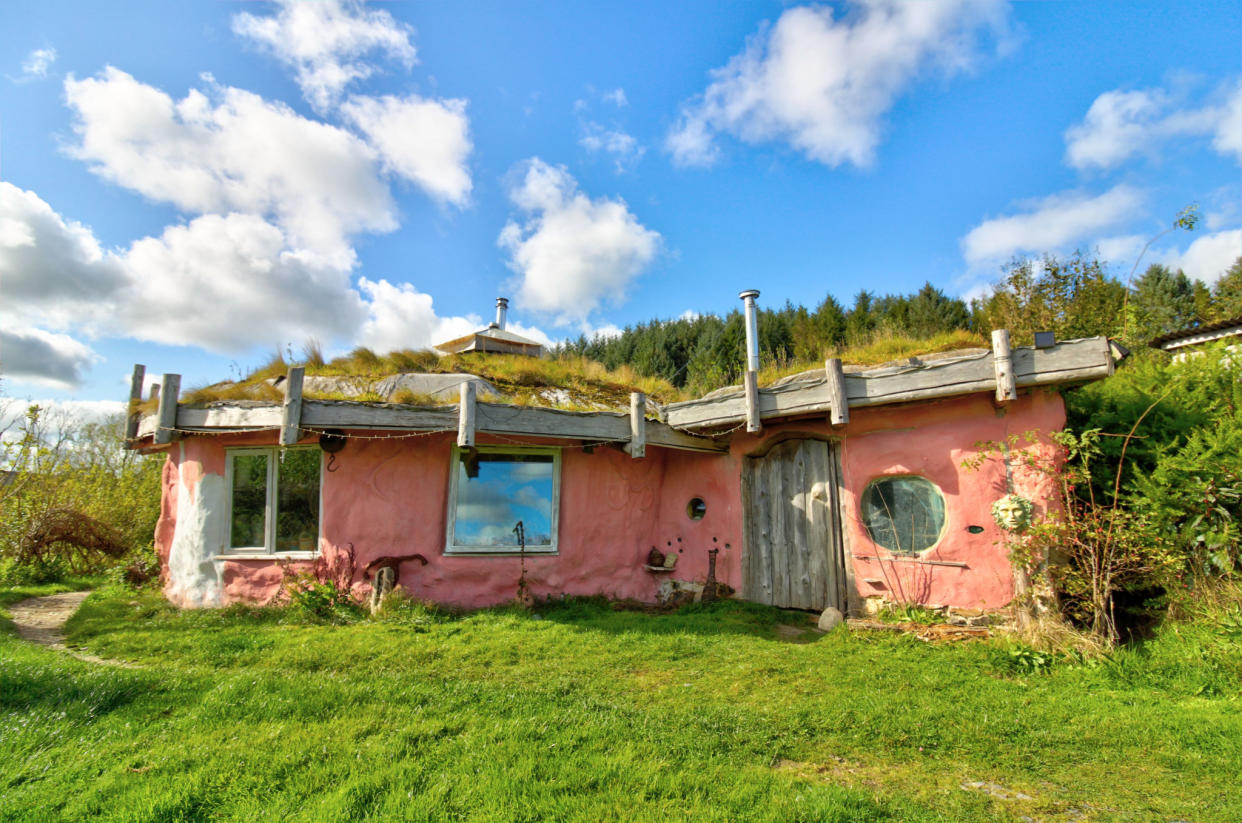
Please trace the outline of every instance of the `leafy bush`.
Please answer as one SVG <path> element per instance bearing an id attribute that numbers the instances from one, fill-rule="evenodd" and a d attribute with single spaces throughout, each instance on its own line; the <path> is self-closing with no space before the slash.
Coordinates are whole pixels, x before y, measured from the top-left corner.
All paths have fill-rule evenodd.
<path id="1" fill-rule="evenodd" d="M 7 563 L 7 577 L 51 581 L 70 573 L 97 573 L 116 563 L 116 558 L 150 544 L 159 512 L 162 457 L 147 457 L 123 449 L 123 418 L 119 415 L 103 423 L 83 423 L 38 408 L 0 399 L 0 465 L 7 473 L 0 487 L 0 562 Z"/>
<path id="2" fill-rule="evenodd" d="M 1162 352 L 1141 353 L 1110 378 L 1067 395 L 1067 406 L 1071 428 L 1123 435 L 1141 421 L 1134 438 L 1104 437 L 1097 439 L 1098 455 L 1086 478 L 1093 494 L 1109 494 L 1117 488 L 1121 505 L 1148 524 L 1176 557 L 1179 573 L 1193 577 L 1230 575 L 1242 570 L 1239 545 L 1242 502 L 1242 365 L 1235 354 L 1219 346 L 1178 364 Z"/>

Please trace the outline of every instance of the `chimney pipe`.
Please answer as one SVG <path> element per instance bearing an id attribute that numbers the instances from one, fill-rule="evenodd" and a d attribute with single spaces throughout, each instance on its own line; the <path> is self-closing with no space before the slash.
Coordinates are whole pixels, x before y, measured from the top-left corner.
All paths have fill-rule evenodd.
<path id="1" fill-rule="evenodd" d="M 757 313 L 755 300 L 759 295 L 760 291 L 752 289 L 741 292 L 738 297 L 744 301 L 747 363 L 747 371 L 755 372 L 759 371 L 759 361 L 757 331 Z"/>
<path id="2" fill-rule="evenodd" d="M 494 325 L 499 329 L 504 330 L 506 326 L 506 318 L 508 303 L 508 299 L 504 297 L 498 297 L 496 301 L 496 319 Z"/>

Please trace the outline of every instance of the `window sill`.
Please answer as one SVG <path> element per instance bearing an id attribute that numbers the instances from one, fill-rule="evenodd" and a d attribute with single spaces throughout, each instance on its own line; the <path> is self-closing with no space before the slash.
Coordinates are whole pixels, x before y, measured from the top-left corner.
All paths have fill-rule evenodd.
<path id="1" fill-rule="evenodd" d="M 232 560 L 311 560 L 320 556 L 318 551 L 263 552 L 259 551 L 235 551 L 218 555 L 214 559 L 219 561 Z"/>
<path id="2" fill-rule="evenodd" d="M 560 553 L 555 549 L 528 549 L 523 552 L 519 550 L 506 548 L 502 549 L 484 549 L 469 547 L 465 548 L 446 548 L 443 556 L 494 557 L 547 556 L 555 556 Z"/>

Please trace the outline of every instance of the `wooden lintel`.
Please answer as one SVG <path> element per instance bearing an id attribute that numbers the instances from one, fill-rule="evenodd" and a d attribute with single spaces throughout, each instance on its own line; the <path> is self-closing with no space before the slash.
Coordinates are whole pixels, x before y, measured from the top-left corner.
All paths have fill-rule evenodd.
<path id="1" fill-rule="evenodd" d="M 154 441 L 156 445 L 171 443 L 177 424 L 177 411 L 181 376 L 177 374 L 164 374 L 160 385 L 159 402 L 157 417 L 157 427 L 154 433 Z"/>
<path id="2" fill-rule="evenodd" d="M 145 375 L 145 364 L 135 364 L 131 379 L 131 383 L 126 421 L 125 438 L 126 442 L 134 440 L 137 436 L 139 422 L 141 414 L 138 407 L 142 400 L 142 392 Z"/>
<path id="3" fill-rule="evenodd" d="M 1016 377 L 1013 367 L 1010 334 L 1007 329 L 997 329 L 992 331 L 992 353 L 996 387 L 995 393 L 996 401 L 1003 403 L 1017 399 L 1017 388 Z"/>
<path id="4" fill-rule="evenodd" d="M 288 371 L 284 386 L 284 396 L 282 406 L 282 419 L 280 437 L 280 445 L 292 445 L 297 443 L 301 434 L 301 423 L 303 400 L 304 366 L 291 366 Z"/>
<path id="5" fill-rule="evenodd" d="M 476 387 L 474 381 L 463 381 L 460 387 L 458 428 L 457 435 L 457 445 L 462 448 L 471 448 L 475 446 L 476 408 Z"/>
<path id="6" fill-rule="evenodd" d="M 759 405 L 757 374 L 754 370 L 746 370 L 744 381 L 744 393 L 746 416 L 746 430 L 751 433 L 756 433 L 762 431 L 761 415 Z"/>
<path id="7" fill-rule="evenodd" d="M 637 459 L 645 456 L 646 436 L 646 422 L 645 418 L 646 406 L 646 395 L 640 392 L 633 392 L 631 396 L 630 421 L 630 439 L 627 450 L 631 457 Z"/>
<path id="8" fill-rule="evenodd" d="M 830 406 L 829 411 L 829 422 L 833 425 L 844 425 L 849 423 L 849 415 L 848 398 L 845 386 L 845 378 L 841 358 L 831 358 L 825 361 L 825 382 L 828 392 Z"/>

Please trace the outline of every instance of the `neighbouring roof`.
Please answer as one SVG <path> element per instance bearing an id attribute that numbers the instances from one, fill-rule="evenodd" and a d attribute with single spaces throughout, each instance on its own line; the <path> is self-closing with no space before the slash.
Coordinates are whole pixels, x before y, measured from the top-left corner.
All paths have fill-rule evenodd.
<path id="1" fill-rule="evenodd" d="M 473 351 L 524 354 L 532 356 L 541 356 L 543 348 L 541 344 L 497 326 L 494 322 L 486 328 L 458 338 L 438 344 L 434 347 L 439 351 L 448 354 L 469 352 Z"/>
<path id="2" fill-rule="evenodd" d="M 1230 318 L 1213 323 L 1184 329 L 1158 336 L 1149 342 L 1149 347 L 1160 348 L 1167 351 L 1175 349 L 1242 335 L 1242 316 Z"/>

